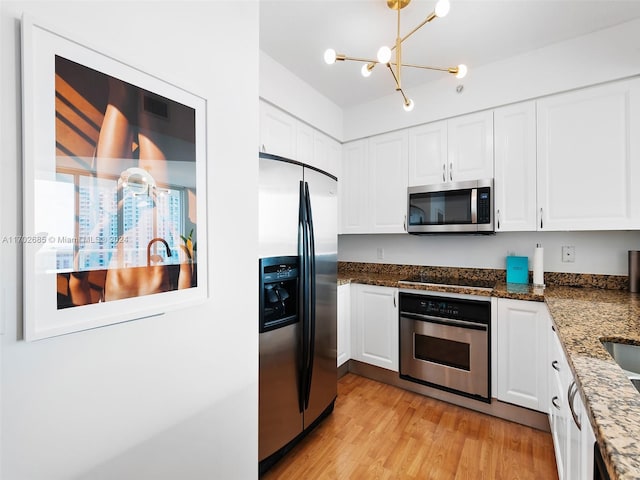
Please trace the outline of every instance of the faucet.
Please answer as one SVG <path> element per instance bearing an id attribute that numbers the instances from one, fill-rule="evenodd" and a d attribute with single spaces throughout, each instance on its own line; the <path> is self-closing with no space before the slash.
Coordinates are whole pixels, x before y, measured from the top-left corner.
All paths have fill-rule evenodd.
<path id="1" fill-rule="evenodd" d="M 160 237 L 156 237 L 149 241 L 148 245 L 147 246 L 147 266 L 151 266 L 151 249 L 152 245 L 156 242 L 162 242 L 166 248 L 167 256 L 170 257 L 172 256 L 171 251 L 169 245 L 167 241 Z"/>

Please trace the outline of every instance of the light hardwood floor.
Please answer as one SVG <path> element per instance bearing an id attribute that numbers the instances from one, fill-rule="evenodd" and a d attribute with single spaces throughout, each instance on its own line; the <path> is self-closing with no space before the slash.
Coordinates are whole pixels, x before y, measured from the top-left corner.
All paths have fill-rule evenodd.
<path id="1" fill-rule="evenodd" d="M 349 373 L 340 379 L 338 385 L 338 396 L 333 413 L 263 476 L 261 480 L 288 479 L 432 479 L 436 480 L 463 479 L 476 480 L 485 479 L 553 480 L 557 478 L 552 440 L 550 434 L 446 403 Z"/>

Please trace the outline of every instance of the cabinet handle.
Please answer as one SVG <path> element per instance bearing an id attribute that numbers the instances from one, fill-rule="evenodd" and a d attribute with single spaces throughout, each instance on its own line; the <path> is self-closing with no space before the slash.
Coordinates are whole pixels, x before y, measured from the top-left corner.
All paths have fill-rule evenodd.
<path id="1" fill-rule="evenodd" d="M 393 296 L 393 301 L 394 307 L 395 309 L 397 305 L 396 304 L 396 298 L 395 293 Z"/>
<path id="2" fill-rule="evenodd" d="M 540 211 L 540 228 L 543 229 L 543 209 L 541 206 Z"/>
<path id="3" fill-rule="evenodd" d="M 574 405 L 575 396 L 577 392 L 577 386 L 574 380 L 569 386 L 567 394 L 568 396 L 568 402 L 570 411 L 574 421 L 578 429 L 581 430 L 581 423 L 574 409 Z"/>
<path id="4" fill-rule="evenodd" d="M 403 222 L 404 227 L 404 231 L 407 232 L 408 232 L 407 220 L 407 216 L 405 213 L 404 218 L 404 224 Z"/>
<path id="5" fill-rule="evenodd" d="M 559 372 L 560 370 L 559 365 L 558 367 L 558 362 L 559 361 L 556 360 L 552 361 L 551 365 L 553 369 Z"/>
<path id="6" fill-rule="evenodd" d="M 445 180 L 446 182 L 446 163 L 443 163 L 442 179 L 444 183 Z"/>
<path id="7" fill-rule="evenodd" d="M 559 410 L 561 409 L 560 405 L 556 402 L 558 402 L 558 397 L 556 396 L 554 396 L 551 401 L 554 407 Z"/>
<path id="8" fill-rule="evenodd" d="M 497 209 L 497 229 L 500 229 L 500 209 Z"/>
<path id="9" fill-rule="evenodd" d="M 266 148 L 264 144 L 262 144 L 261 149 L 262 152 L 265 153 L 266 153 Z"/>
<path id="10" fill-rule="evenodd" d="M 449 174 L 451 182 L 453 180 L 452 175 L 453 168 L 453 164 L 451 161 L 449 168 Z"/>

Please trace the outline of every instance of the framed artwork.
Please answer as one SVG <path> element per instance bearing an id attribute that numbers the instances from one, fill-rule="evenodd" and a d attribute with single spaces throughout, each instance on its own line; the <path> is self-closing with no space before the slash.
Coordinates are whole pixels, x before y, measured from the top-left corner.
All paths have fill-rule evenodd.
<path id="1" fill-rule="evenodd" d="M 206 100 L 61 34 L 27 17 L 22 20 L 24 234 L 12 240 L 24 244 L 24 338 L 29 341 L 157 315 L 204 300 L 208 295 L 207 271 Z"/>

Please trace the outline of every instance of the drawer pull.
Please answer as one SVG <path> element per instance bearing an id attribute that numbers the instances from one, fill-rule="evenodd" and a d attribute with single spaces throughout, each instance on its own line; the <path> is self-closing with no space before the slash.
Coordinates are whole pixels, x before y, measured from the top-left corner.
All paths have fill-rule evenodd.
<path id="1" fill-rule="evenodd" d="M 556 396 L 554 396 L 551 401 L 554 407 L 559 410 L 561 409 L 560 405 L 558 403 L 558 397 Z"/>
<path id="2" fill-rule="evenodd" d="M 554 361 L 552 361 L 551 365 L 553 369 L 559 372 L 560 370 L 557 359 L 556 361 L 555 359 Z"/>

